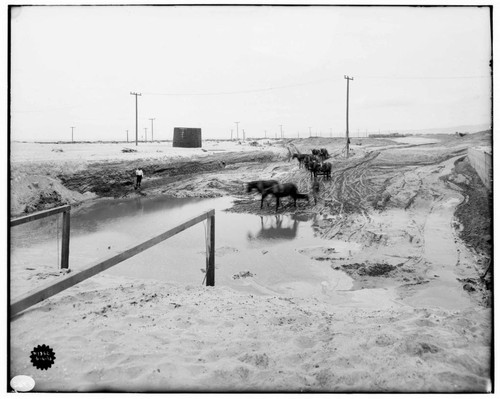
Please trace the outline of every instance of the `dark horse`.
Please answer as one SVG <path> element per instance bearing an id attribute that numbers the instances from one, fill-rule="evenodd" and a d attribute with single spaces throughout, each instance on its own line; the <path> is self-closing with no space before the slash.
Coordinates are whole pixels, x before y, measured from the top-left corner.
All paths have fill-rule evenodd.
<path id="1" fill-rule="evenodd" d="M 278 210 L 279 204 L 279 198 L 291 196 L 294 200 L 294 204 L 295 208 L 297 199 L 305 199 L 309 200 L 308 194 L 303 194 L 299 193 L 296 185 L 292 183 L 285 183 L 283 184 L 275 184 L 272 188 L 272 193 L 276 199 L 276 211 Z"/>
<path id="2" fill-rule="evenodd" d="M 252 190 L 256 190 L 262 194 L 261 203 L 261 208 L 262 210 L 264 198 L 268 196 L 268 195 L 273 194 L 272 189 L 274 185 L 279 185 L 278 181 L 274 180 L 260 180 L 256 181 L 248 182 L 247 187 L 247 193 L 254 191 Z"/>
<path id="3" fill-rule="evenodd" d="M 297 159 L 299 163 L 299 168 L 303 166 L 304 161 L 308 155 L 306 154 L 293 154 L 292 157 L 292 159 Z"/>
<path id="4" fill-rule="evenodd" d="M 327 179 L 331 179 L 331 176 L 332 166 L 330 162 L 323 162 L 320 166 L 318 171 L 317 174 L 326 176 Z"/>

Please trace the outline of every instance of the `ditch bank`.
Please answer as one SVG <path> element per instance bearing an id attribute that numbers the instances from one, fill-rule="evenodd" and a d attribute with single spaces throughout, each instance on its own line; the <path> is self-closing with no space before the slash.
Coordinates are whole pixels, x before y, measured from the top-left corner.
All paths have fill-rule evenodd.
<path id="1" fill-rule="evenodd" d="M 107 197 L 120 198 L 138 195 L 162 194 L 170 183 L 213 172 L 217 173 L 225 169 L 236 170 L 246 164 L 264 164 L 285 159 L 289 153 L 282 147 L 280 150 L 213 153 L 200 158 L 191 158 L 118 160 L 87 163 L 77 162 L 25 162 L 11 165 L 10 176 L 10 208 L 12 217 L 43 210 L 66 204 L 77 205 L 88 200 Z M 191 190 L 191 196 L 210 197 L 220 196 L 227 193 L 224 189 L 207 192 Z M 134 191 L 135 169 L 140 167 L 144 171 L 144 176 L 141 191 Z"/>

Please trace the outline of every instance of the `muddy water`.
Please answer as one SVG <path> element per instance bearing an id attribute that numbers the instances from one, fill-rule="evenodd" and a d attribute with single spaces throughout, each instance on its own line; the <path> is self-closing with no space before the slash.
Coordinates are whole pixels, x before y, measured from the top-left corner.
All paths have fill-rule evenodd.
<path id="1" fill-rule="evenodd" d="M 458 280 L 455 270 L 458 259 L 458 255 L 452 231 L 450 225 L 455 207 L 460 203 L 461 199 L 455 195 L 449 195 L 437 202 L 428 215 L 424 227 L 424 256 L 430 268 L 429 275 L 436 277 L 431 282 L 412 297 L 407 299 L 407 302 L 414 306 L 438 306 L 449 309 L 462 309 L 470 306 L 470 298 L 463 289 L 461 284 Z"/>
<path id="2" fill-rule="evenodd" d="M 316 260 L 309 255 L 317 248 L 327 249 L 343 257 L 352 249 L 345 242 L 320 239 L 314 235 L 311 220 L 301 219 L 288 215 L 262 217 L 248 214 L 237 214 L 223 211 L 231 206 L 232 198 L 203 199 L 143 198 L 122 200 L 102 200 L 73 211 L 71 217 L 70 268 L 77 270 L 82 269 L 96 261 L 106 259 L 212 208 L 216 210 L 215 226 L 216 234 L 216 285 L 222 285 L 259 294 L 283 294 L 300 296 L 323 295 L 326 286 L 331 290 L 347 290 L 351 288 L 351 279 L 343 272 L 332 270 L 329 262 Z M 183 284 L 202 284 L 204 279 L 205 257 L 205 223 L 200 223 L 112 268 L 105 272 L 113 275 L 140 278 L 160 279 Z M 57 270 L 60 232 L 60 221 L 55 218 L 43 222 L 20 226 L 12 231 L 11 250 L 11 270 L 14 274 L 17 268 L 53 265 L 53 271 Z"/>

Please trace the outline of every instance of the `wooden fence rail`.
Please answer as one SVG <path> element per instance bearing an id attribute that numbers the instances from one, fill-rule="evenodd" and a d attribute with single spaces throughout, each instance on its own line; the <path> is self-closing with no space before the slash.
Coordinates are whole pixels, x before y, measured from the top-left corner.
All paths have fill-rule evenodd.
<path id="1" fill-rule="evenodd" d="M 55 281 L 47 283 L 13 299 L 10 305 L 10 318 L 33 305 L 42 301 L 107 269 L 138 254 L 167 239 L 206 219 L 208 220 L 207 226 L 206 257 L 206 286 L 215 286 L 215 210 L 212 209 L 177 226 L 168 230 L 161 234 L 128 249 L 119 254 L 107 259 L 98 261 L 82 270 L 69 274 Z"/>
<path id="2" fill-rule="evenodd" d="M 17 218 L 10 220 L 10 227 L 13 227 L 50 216 L 61 213 L 63 213 L 62 244 L 61 253 L 61 265 L 60 265 L 62 269 L 68 269 L 69 265 L 69 254 L 70 232 L 70 214 L 71 206 L 69 205 L 62 206 L 44 211 L 37 212 L 29 215 Z"/>

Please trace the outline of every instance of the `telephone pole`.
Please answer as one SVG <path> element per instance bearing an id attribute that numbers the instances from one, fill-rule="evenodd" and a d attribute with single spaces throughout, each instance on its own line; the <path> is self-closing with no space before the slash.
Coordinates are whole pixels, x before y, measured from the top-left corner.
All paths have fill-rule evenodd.
<path id="1" fill-rule="evenodd" d="M 151 141 L 153 141 L 153 121 L 156 119 L 154 118 L 149 118 L 151 121 Z"/>
<path id="2" fill-rule="evenodd" d="M 73 143 L 73 131 L 75 127 L 73 126 L 71 126 L 72 134 L 71 132 L 72 141 Z"/>
<path id="3" fill-rule="evenodd" d="M 126 130 L 127 140 L 127 144 L 129 142 L 128 131 L 129 130 Z"/>
<path id="4" fill-rule="evenodd" d="M 240 122 L 233 122 L 236 124 L 237 130 L 237 140 L 239 140 L 239 133 L 238 126 Z"/>
<path id="5" fill-rule="evenodd" d="M 310 138 L 312 134 L 311 133 L 311 127 L 309 127 L 309 136 Z"/>
<path id="6" fill-rule="evenodd" d="M 135 96 L 136 112 L 136 147 L 138 144 L 138 102 L 137 97 L 143 95 L 140 93 L 130 92 L 130 94 Z"/>
<path id="7" fill-rule="evenodd" d="M 350 157 L 349 156 L 349 146 L 350 142 L 349 137 L 349 81 L 355 79 L 345 75 L 344 76 L 344 77 L 347 81 L 347 96 L 346 117 L 346 158 Z"/>
<path id="8" fill-rule="evenodd" d="M 147 128 L 144 128 L 145 132 L 145 142 L 147 142 Z"/>

